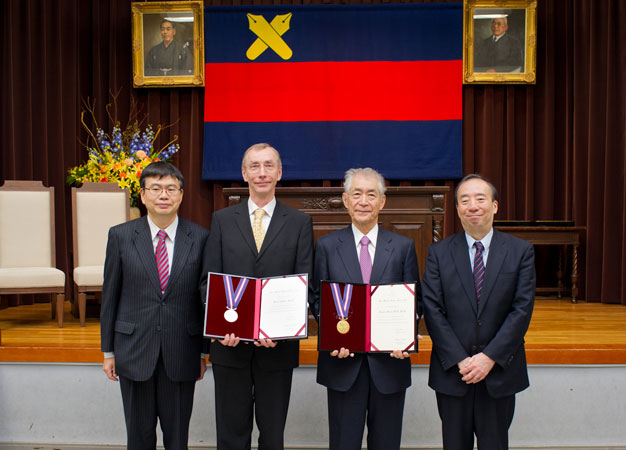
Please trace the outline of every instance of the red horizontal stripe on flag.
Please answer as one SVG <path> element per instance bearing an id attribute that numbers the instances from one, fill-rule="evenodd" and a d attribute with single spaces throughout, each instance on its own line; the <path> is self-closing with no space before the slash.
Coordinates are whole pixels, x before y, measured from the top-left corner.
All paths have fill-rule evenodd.
<path id="1" fill-rule="evenodd" d="M 365 121 L 378 120 L 403 121 L 436 120 L 460 120 L 462 116 L 462 60 L 448 61 L 407 61 L 264 63 L 206 63 L 205 104 L 205 122 L 286 122 L 309 121 Z"/>

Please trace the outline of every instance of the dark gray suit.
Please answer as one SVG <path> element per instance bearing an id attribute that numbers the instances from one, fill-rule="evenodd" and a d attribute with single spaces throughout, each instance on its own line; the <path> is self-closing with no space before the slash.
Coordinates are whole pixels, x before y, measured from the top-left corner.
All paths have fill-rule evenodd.
<path id="1" fill-rule="evenodd" d="M 437 393 L 444 431 L 444 447 L 454 449 L 469 448 L 471 433 L 471 410 L 467 420 L 459 419 L 458 411 L 451 411 L 462 404 L 460 398 L 476 395 L 482 398 L 503 399 L 504 409 L 488 433 L 488 438 L 499 434 L 498 443 L 479 442 L 480 449 L 502 448 L 513 415 L 514 394 L 529 386 L 524 344 L 524 337 L 531 319 L 535 290 L 534 252 L 531 244 L 507 234 L 494 230 L 485 271 L 480 307 L 477 303 L 467 241 L 464 231 L 430 246 L 423 279 L 423 300 L 425 319 L 433 344 L 430 366 L 429 384 Z M 477 384 L 469 385 L 461 380 L 457 363 L 481 351 L 496 362 L 485 379 Z M 484 413 L 480 407 L 473 414 Z M 451 402 L 458 406 L 451 409 Z"/>
<path id="2" fill-rule="evenodd" d="M 400 360 L 391 357 L 387 354 L 357 354 L 353 357 L 343 358 L 332 357 L 328 351 L 320 351 L 318 359 L 317 382 L 329 388 L 330 449 L 360 448 L 365 422 L 366 410 L 368 415 L 368 448 L 386 450 L 399 448 L 400 443 L 405 391 L 411 384 L 411 364 L 409 359 Z M 315 296 L 312 309 L 318 317 L 320 298 L 320 280 L 363 283 L 352 226 L 350 226 L 319 238 L 316 244 L 314 275 Z M 370 284 L 384 284 L 402 282 L 416 282 L 416 303 L 420 297 L 419 272 L 414 243 L 411 239 L 379 228 L 376 247 L 370 280 Z M 375 389 L 365 381 L 370 378 Z"/>
<path id="3" fill-rule="evenodd" d="M 101 348 L 103 352 L 114 352 L 116 373 L 120 376 L 128 432 L 129 448 L 154 448 L 151 443 L 156 425 L 156 417 L 149 417 L 151 404 L 167 429 L 167 419 L 184 422 L 177 414 L 190 417 L 192 404 L 188 400 L 189 389 L 193 400 L 193 386 L 200 373 L 200 356 L 202 345 L 202 305 L 199 289 L 201 273 L 202 254 L 208 235 L 207 230 L 189 221 L 179 219 L 174 245 L 174 252 L 169 281 L 165 292 L 161 294 L 156 265 L 155 254 L 147 218 L 145 217 L 110 228 L 106 253 L 101 314 Z M 179 411 L 171 406 L 159 409 L 152 398 L 135 398 L 128 392 L 153 381 L 156 373 L 162 378 L 164 374 L 174 383 L 187 383 L 183 411 Z M 186 448 L 187 430 L 176 423 L 172 435 L 164 436 L 170 448 Z M 151 436 L 137 436 L 140 428 L 151 429 Z M 157 390 L 170 390 L 158 381 Z M 166 414 L 167 409 L 177 412 L 170 417 Z M 178 394 L 165 391 L 168 398 Z"/>
<path id="4" fill-rule="evenodd" d="M 488 69 L 494 69 L 498 72 L 510 72 L 522 67 L 523 72 L 524 58 L 524 50 L 523 45 L 519 40 L 509 33 L 505 33 L 501 38 L 494 42 L 493 35 L 476 43 L 474 66 L 476 72 L 482 72 Z"/>
<path id="5" fill-rule="evenodd" d="M 259 450 L 283 448 L 283 436 L 290 394 L 292 370 L 299 364 L 299 341 L 280 341 L 275 348 L 256 347 L 252 344 L 241 342 L 237 347 L 227 347 L 215 342 L 210 347 L 210 356 L 215 380 L 216 402 L 217 442 L 219 449 L 249 449 L 251 444 L 252 414 L 254 408 L 259 429 Z M 237 205 L 215 212 L 212 219 L 211 231 L 204 254 L 203 289 L 206 293 L 206 273 L 217 272 L 258 278 L 301 273 L 312 275 L 313 245 L 313 234 L 311 217 L 278 201 L 259 252 L 256 247 L 252 231 L 247 200 Z"/>

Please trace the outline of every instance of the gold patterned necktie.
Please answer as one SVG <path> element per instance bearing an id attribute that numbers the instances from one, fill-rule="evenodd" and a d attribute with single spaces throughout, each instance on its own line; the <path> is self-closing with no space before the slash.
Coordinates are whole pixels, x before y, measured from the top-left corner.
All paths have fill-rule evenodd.
<path id="1" fill-rule="evenodd" d="M 265 214 L 265 210 L 259 208 L 254 211 L 253 233 L 255 242 L 256 243 L 257 251 L 260 251 L 265 236 L 265 232 L 262 225 L 262 219 Z"/>

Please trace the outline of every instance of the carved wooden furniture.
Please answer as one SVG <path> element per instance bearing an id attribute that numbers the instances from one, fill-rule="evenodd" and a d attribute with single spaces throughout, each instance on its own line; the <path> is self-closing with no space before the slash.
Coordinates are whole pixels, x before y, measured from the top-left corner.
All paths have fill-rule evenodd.
<path id="1" fill-rule="evenodd" d="M 88 292 L 102 292 L 104 262 L 109 228 L 129 220 L 129 194 L 128 189 L 120 189 L 115 183 L 87 183 L 83 184 L 80 188 L 72 188 L 71 192 L 72 200 L 73 259 L 74 268 L 73 276 L 81 326 L 85 326 L 86 306 L 86 297 Z"/>
<path id="2" fill-rule="evenodd" d="M 563 255 L 567 253 L 567 247 L 572 246 L 571 259 L 571 302 L 576 304 L 578 295 L 578 285 L 577 287 L 579 273 L 578 250 L 580 243 L 580 236 L 586 231 L 586 227 L 563 226 L 522 225 L 514 226 L 505 225 L 500 221 L 500 225 L 496 224 L 497 229 L 525 240 L 534 245 L 544 245 L 559 246 L 563 249 L 559 254 L 559 265 L 557 273 L 558 283 L 558 287 L 538 287 L 535 291 L 540 292 L 551 293 L 556 292 L 560 299 L 562 293 L 567 291 L 563 282 Z"/>
<path id="3" fill-rule="evenodd" d="M 0 294 L 31 294 L 44 293 L 53 295 L 51 303 L 53 318 L 55 313 L 55 303 L 58 326 L 63 327 L 63 309 L 65 289 L 65 273 L 56 268 L 54 215 L 54 187 L 44 187 L 42 181 L 25 181 L 7 180 L 0 188 Z"/>
<path id="4" fill-rule="evenodd" d="M 379 225 L 388 230 L 410 237 L 415 242 L 420 271 L 423 271 L 429 244 L 443 239 L 444 196 L 449 191 L 449 187 L 424 187 L 402 186 L 400 187 L 388 187 L 386 193 L 386 204 L 379 216 Z M 343 187 L 277 187 L 275 196 L 282 202 L 312 216 L 315 239 L 323 235 L 340 229 L 350 224 L 350 218 L 341 198 Z M 248 188 L 224 188 L 223 192 L 230 206 L 248 198 Z"/>
<path id="5" fill-rule="evenodd" d="M 379 215 L 379 226 L 409 237 L 415 242 L 420 274 L 423 270 L 428 251 L 428 247 L 431 243 L 443 239 L 444 202 L 445 194 L 450 191 L 448 187 L 424 187 L 402 186 L 400 187 L 388 187 L 386 193 L 386 203 Z M 349 225 L 351 221 L 342 199 L 343 187 L 277 187 L 275 196 L 282 202 L 312 216 L 315 239 Z M 228 199 L 229 206 L 248 199 L 248 188 L 224 188 L 223 193 Z M 317 335 L 317 323 L 310 317 L 309 324 L 309 336 Z M 419 334 L 427 334 L 424 322 L 420 321 Z"/>

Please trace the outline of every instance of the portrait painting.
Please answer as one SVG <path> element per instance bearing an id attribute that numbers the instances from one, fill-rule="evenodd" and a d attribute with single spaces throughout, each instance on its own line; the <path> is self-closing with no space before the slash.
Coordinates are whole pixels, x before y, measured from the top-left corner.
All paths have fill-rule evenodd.
<path id="1" fill-rule="evenodd" d="M 203 7 L 202 1 L 190 1 L 188 2 L 164 2 L 132 3 L 133 23 L 133 82 L 135 87 L 192 86 L 204 86 Z"/>
<path id="2" fill-rule="evenodd" d="M 536 72 L 536 2 L 523 0 L 497 1 L 478 1 L 466 0 L 464 12 L 464 26 L 465 30 L 464 47 L 464 83 L 534 83 Z"/>

